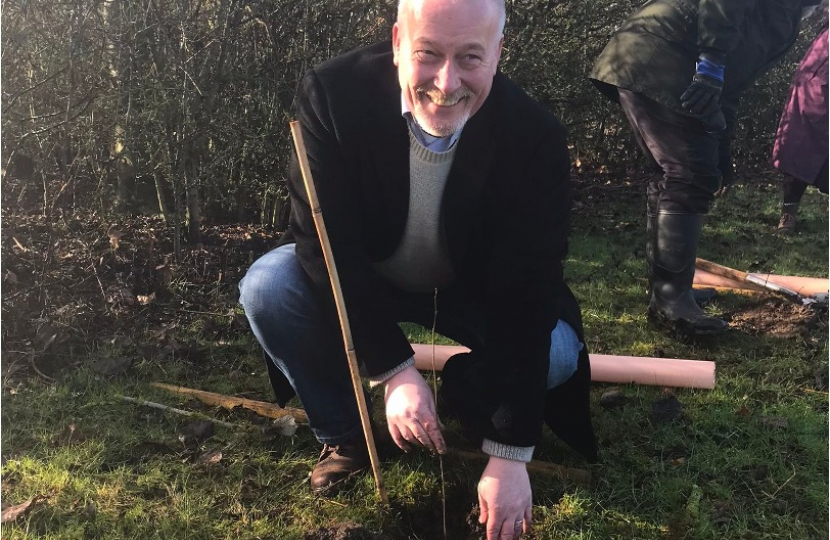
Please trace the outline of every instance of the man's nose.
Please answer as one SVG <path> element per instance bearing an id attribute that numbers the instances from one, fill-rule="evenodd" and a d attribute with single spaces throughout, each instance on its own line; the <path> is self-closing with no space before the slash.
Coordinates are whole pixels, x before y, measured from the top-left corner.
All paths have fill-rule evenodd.
<path id="1" fill-rule="evenodd" d="M 437 88 L 447 96 L 457 90 L 460 86 L 460 81 L 457 68 L 451 59 L 447 59 L 435 75 L 434 83 Z"/>

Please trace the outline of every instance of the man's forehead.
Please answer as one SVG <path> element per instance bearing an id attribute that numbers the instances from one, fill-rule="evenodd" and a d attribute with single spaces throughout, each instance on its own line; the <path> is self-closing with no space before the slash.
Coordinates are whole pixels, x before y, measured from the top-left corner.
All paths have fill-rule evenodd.
<path id="1" fill-rule="evenodd" d="M 476 47 L 486 49 L 490 46 L 490 29 L 498 34 L 499 13 L 493 0 L 405 0 L 407 8 L 400 16 L 399 24 L 407 40 L 412 43 L 440 45 L 452 41 L 454 45 L 469 48 Z M 490 8 L 481 8 L 488 3 Z M 493 36 L 496 40 L 499 36 Z"/>
<path id="2" fill-rule="evenodd" d="M 412 44 L 420 46 L 439 47 L 443 45 L 443 43 L 425 36 L 418 36 L 416 35 L 412 37 Z M 467 51 L 478 50 L 486 50 L 485 45 L 479 41 L 466 41 L 468 42 L 463 42 L 457 45 L 457 48 Z"/>
<path id="3" fill-rule="evenodd" d="M 410 11 L 409 15 L 415 19 L 420 21 L 432 15 L 439 15 L 448 11 L 460 12 L 467 11 L 471 15 L 471 19 L 480 22 L 486 19 L 485 14 L 491 15 L 498 18 L 498 5 L 495 0 L 403 0 L 404 11 Z"/>

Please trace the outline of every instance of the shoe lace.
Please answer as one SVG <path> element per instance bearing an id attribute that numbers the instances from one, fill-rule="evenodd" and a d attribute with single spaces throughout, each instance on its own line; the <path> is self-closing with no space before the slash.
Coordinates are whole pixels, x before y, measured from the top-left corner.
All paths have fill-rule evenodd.
<path id="1" fill-rule="evenodd" d="M 320 460 L 324 459 L 333 454 L 339 453 L 341 446 L 339 445 L 334 445 L 324 444 L 323 448 L 320 455 Z"/>

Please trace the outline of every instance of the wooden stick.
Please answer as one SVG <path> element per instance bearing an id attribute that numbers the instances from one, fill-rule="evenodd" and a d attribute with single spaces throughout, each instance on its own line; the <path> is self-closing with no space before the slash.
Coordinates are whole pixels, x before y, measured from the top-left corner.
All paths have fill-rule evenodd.
<path id="1" fill-rule="evenodd" d="M 739 281 L 709 272 L 700 268 L 696 268 L 693 281 L 693 286 L 716 288 L 718 287 L 747 290 L 760 294 L 767 294 L 769 291 L 762 291 L 754 289 L 749 289 L 750 286 L 743 282 Z"/>
<path id="2" fill-rule="evenodd" d="M 169 406 L 154 402 L 143 400 L 121 395 L 118 395 L 119 398 L 125 401 L 169 412 L 184 416 L 196 418 L 231 428 L 237 428 L 239 427 L 231 423 L 219 420 L 202 414 L 175 408 Z"/>
<path id="3" fill-rule="evenodd" d="M 769 280 L 767 276 L 755 274 L 750 274 L 710 262 L 703 259 L 696 258 L 696 267 L 714 274 L 733 279 L 739 282 L 747 288 L 773 293 L 785 298 L 799 305 L 807 305 L 815 303 L 827 304 L 826 298 L 822 300 L 805 296 L 794 290 L 782 285 Z"/>
<path id="4" fill-rule="evenodd" d="M 198 390 L 162 383 L 151 383 L 151 386 L 180 394 L 193 396 L 210 405 L 218 405 L 229 409 L 238 406 L 242 406 L 262 416 L 270 418 L 279 418 L 290 414 L 299 422 L 298 416 L 306 420 L 305 412 L 299 409 L 282 409 L 274 404 L 226 395 Z M 555 464 L 538 460 L 533 460 L 527 464 L 528 471 L 550 474 L 563 479 L 585 484 L 589 483 L 591 478 L 590 471 L 565 467 Z M 124 400 L 178 414 L 206 419 L 228 427 L 239 427 L 232 424 L 214 419 L 198 413 L 183 410 L 156 403 L 123 396 L 118 396 Z M 448 448 L 448 453 L 467 459 L 484 459 L 489 458 L 486 454 L 456 449 Z"/>
<path id="5" fill-rule="evenodd" d="M 708 361 L 591 354 L 590 359 L 592 381 L 625 384 L 631 383 L 648 385 L 711 389 L 715 386 L 715 363 Z M 447 360 L 454 354 L 470 351 L 466 347 L 443 345 L 435 345 L 435 370 L 442 370 Z M 430 370 L 433 364 L 430 345 L 412 344 L 415 355 L 415 367 L 422 370 Z"/>
<path id="6" fill-rule="evenodd" d="M 533 460 L 527 463 L 527 471 L 549 474 L 562 479 L 571 481 L 582 484 L 588 484 L 591 480 L 591 472 L 587 470 L 566 467 L 556 464 L 537 460 Z M 487 454 L 477 452 L 448 448 L 448 453 L 465 459 L 478 460 L 490 459 Z"/>
<path id="7" fill-rule="evenodd" d="M 711 273 L 737 281 L 745 288 L 766 292 L 764 288 L 759 285 L 751 283 L 747 281 L 747 273 L 743 272 L 727 267 L 700 258 L 696 258 L 695 265 L 696 267 Z"/>
<path id="8" fill-rule="evenodd" d="M 747 296 L 755 296 L 769 294 L 765 291 L 759 291 L 742 287 L 723 286 L 695 283 L 692 288 L 699 289 L 712 289 L 718 292 L 729 293 Z"/>
<path id="9" fill-rule="evenodd" d="M 275 404 L 271 403 L 215 393 L 157 382 L 152 382 L 151 386 L 169 391 L 178 394 L 192 396 L 209 405 L 221 406 L 226 409 L 232 409 L 236 407 L 241 407 L 253 411 L 261 416 L 276 419 L 286 416 L 292 416 L 298 424 L 308 424 L 308 419 L 304 410 L 292 408 L 282 408 Z"/>
<path id="10" fill-rule="evenodd" d="M 383 483 L 379 466 L 379 461 L 372 431 L 362 383 L 359 374 L 359 367 L 352 339 L 351 331 L 337 269 L 318 198 L 306 152 L 302 134 L 301 124 L 295 120 L 290 123 L 291 130 L 303 179 L 317 232 L 321 244 L 333 291 L 337 311 L 340 322 L 346 354 L 363 430 L 369 452 L 371 464 L 379 497 L 384 506 L 388 504 L 387 494 Z"/>
<path id="11" fill-rule="evenodd" d="M 747 279 L 754 278 L 791 289 L 806 297 L 815 297 L 819 295 L 828 293 L 828 278 L 817 278 L 771 274 L 765 274 L 747 273 Z M 697 268 L 694 277 L 693 287 L 697 289 L 702 288 L 710 288 L 719 291 L 748 295 L 765 294 L 772 294 L 771 290 L 760 290 L 750 283 L 742 282 L 706 271 L 701 268 Z"/>

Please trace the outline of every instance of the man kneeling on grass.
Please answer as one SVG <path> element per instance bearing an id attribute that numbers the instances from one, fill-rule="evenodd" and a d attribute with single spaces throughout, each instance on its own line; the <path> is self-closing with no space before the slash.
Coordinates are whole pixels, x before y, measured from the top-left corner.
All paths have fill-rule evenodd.
<path id="1" fill-rule="evenodd" d="M 490 457 L 477 488 L 488 539 L 518 538 L 531 524 L 532 495 L 526 466 L 541 436 L 542 422 L 589 460 L 597 459 L 589 411 L 590 372 L 578 304 L 563 280 L 562 261 L 566 253 L 570 211 L 569 160 L 564 129 L 554 117 L 496 70 L 502 47 L 505 9 L 503 0 L 401 0 L 391 41 L 341 55 L 309 71 L 302 81 L 298 113 L 347 308 L 357 356 L 372 385 L 383 387 L 389 432 L 401 450 L 417 444 L 442 454 L 446 450 L 438 415 L 457 417 Z M 279 402 L 284 403 L 296 392 L 307 412 L 312 430 L 325 447 L 311 477 L 312 489 L 324 492 L 369 464 L 327 271 L 295 155 L 290 168 L 291 224 L 278 247 L 254 263 L 240 285 L 242 303 L 255 335 L 269 357 L 269 370 Z M 408 321 L 432 327 L 437 298 L 437 331 L 472 349 L 449 360 L 443 373 L 436 412 L 430 388 L 414 366 L 413 351 L 397 322 Z"/>

